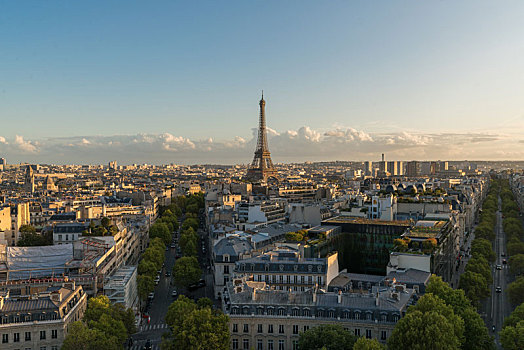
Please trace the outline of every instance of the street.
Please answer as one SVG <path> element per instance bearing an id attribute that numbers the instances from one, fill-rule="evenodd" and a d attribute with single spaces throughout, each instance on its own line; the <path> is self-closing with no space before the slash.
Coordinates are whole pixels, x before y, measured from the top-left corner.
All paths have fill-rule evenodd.
<path id="1" fill-rule="evenodd" d="M 142 322 L 137 329 L 137 333 L 132 336 L 134 343 L 129 349 L 134 350 L 141 350 L 149 339 L 153 350 L 159 349 L 163 334 L 169 331 L 169 327 L 165 322 L 165 316 L 171 303 L 177 299 L 172 297 L 172 293 L 175 289 L 180 294 L 181 292 L 172 284 L 172 276 L 166 277 L 166 272 L 171 273 L 176 260 L 176 248 L 169 248 L 165 253 L 165 262 L 160 275 L 160 280 L 154 291 L 155 295 L 152 301 L 148 302 L 146 310 L 146 314 L 150 316 L 150 320 L 148 324 L 147 318 L 142 318 Z M 203 277 L 206 282 L 206 286 L 192 291 L 188 291 L 181 293 L 196 300 L 203 297 L 209 297 L 213 302 L 213 288 L 212 290 L 213 277 L 208 268 L 209 254 L 207 246 L 207 238 L 204 230 L 197 230 L 201 242 L 198 248 L 198 259 L 203 272 Z M 178 238 L 179 231 L 172 236 Z M 202 249 L 203 245 L 205 248 L 205 254 Z"/>
<path id="2" fill-rule="evenodd" d="M 498 333 L 502 328 L 504 319 L 509 315 L 511 308 L 507 299 L 506 290 L 508 275 L 508 265 L 503 263 L 503 259 L 506 258 L 501 255 L 506 253 L 505 235 L 502 224 L 501 200 L 499 196 L 498 203 L 498 210 L 496 213 L 496 217 L 497 221 L 495 227 L 495 233 L 494 250 L 496 254 L 496 258 L 495 262 L 492 266 L 493 278 L 493 284 L 491 287 L 491 295 L 486 306 L 486 325 L 491 331 L 493 326 L 495 327 L 496 344 L 500 348 Z M 499 270 L 495 267 L 500 264 L 502 268 Z M 497 287 L 500 287 L 501 292 L 497 292 Z"/>

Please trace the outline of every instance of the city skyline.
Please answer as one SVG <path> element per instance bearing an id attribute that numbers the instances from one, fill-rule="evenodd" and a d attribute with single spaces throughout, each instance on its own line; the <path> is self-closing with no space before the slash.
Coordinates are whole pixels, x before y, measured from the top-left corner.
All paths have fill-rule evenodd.
<path id="1" fill-rule="evenodd" d="M 78 159 L 102 163 L 113 159 L 127 163 L 249 163 L 256 140 L 257 100 L 261 89 L 266 90 L 269 142 L 275 162 L 377 159 L 383 151 L 393 159 L 524 160 L 524 113 L 520 99 L 524 88 L 524 73 L 521 16 L 524 4 L 510 1 L 502 5 L 486 1 L 464 1 L 450 9 L 447 3 L 421 3 L 408 1 L 400 5 L 383 2 L 380 7 L 362 2 L 338 2 L 329 7 L 308 1 L 282 4 L 275 2 L 258 3 L 204 4 L 177 4 L 159 1 L 154 5 L 128 2 L 124 8 L 118 3 L 95 2 L 72 5 L 59 2 L 2 3 L 0 35 L 3 67 L 0 82 L 0 155 L 17 162 L 78 163 Z"/>

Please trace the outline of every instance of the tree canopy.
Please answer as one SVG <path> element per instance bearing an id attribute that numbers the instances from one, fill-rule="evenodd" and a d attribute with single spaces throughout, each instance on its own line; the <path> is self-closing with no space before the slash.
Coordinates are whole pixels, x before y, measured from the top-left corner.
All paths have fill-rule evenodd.
<path id="1" fill-rule="evenodd" d="M 431 350 L 448 350 L 460 348 L 464 340 L 464 321 L 454 313 L 452 308 L 445 304 L 443 300 L 430 293 L 422 296 L 416 305 L 409 307 L 405 316 L 400 319 L 388 341 L 388 349 L 394 350 L 398 349 Z"/>
<path id="2" fill-rule="evenodd" d="M 452 307 L 455 314 L 462 318 L 464 322 L 464 336 L 465 340 L 461 349 L 467 350 L 484 349 L 489 350 L 494 349 L 494 343 L 492 338 L 482 319 L 465 295 L 463 290 L 452 288 L 438 276 L 432 274 L 426 289 L 426 293 L 431 293 L 443 300 L 448 305 Z"/>
<path id="3" fill-rule="evenodd" d="M 316 350 L 320 349 L 333 350 L 351 350 L 357 339 L 354 335 L 347 331 L 340 325 L 321 325 L 312 328 L 300 334 L 298 345 L 299 349 L 304 350 Z"/>
<path id="4" fill-rule="evenodd" d="M 101 295 L 101 296 L 90 298 L 88 304 L 84 317 L 83 322 L 76 322 L 72 324 L 63 344 L 62 349 L 67 350 L 76 350 L 81 349 L 92 350 L 102 350 L 123 349 L 123 345 L 126 339 L 132 334 L 136 332 L 134 313 L 131 309 L 125 309 L 122 305 L 116 304 L 111 304 L 107 296 Z"/>
<path id="5" fill-rule="evenodd" d="M 184 257 L 177 259 L 173 268 L 173 279 L 175 284 L 180 287 L 186 288 L 190 285 L 199 281 L 201 277 L 202 273 L 197 258 L 192 256 L 193 257 Z"/>
<path id="6" fill-rule="evenodd" d="M 208 301 L 204 301 L 197 304 L 194 301 L 182 295 L 170 305 L 166 315 L 166 322 L 170 327 L 171 330 L 164 340 L 161 348 L 168 349 L 205 350 L 210 349 L 224 350 L 229 349 L 229 330 L 228 326 L 229 318 L 220 311 L 212 309 Z"/>

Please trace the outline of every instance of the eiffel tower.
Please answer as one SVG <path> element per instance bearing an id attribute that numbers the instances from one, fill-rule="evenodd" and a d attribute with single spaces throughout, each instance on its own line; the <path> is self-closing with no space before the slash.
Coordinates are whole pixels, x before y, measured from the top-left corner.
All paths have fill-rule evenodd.
<path id="1" fill-rule="evenodd" d="M 259 123 L 257 145 L 256 149 L 254 153 L 254 158 L 247 173 L 247 178 L 252 182 L 266 182 L 270 177 L 279 180 L 277 171 L 274 166 L 270 156 L 270 152 L 268 148 L 265 113 L 265 101 L 263 97 L 263 90 L 262 92 L 262 97 L 259 103 L 260 109 Z"/>

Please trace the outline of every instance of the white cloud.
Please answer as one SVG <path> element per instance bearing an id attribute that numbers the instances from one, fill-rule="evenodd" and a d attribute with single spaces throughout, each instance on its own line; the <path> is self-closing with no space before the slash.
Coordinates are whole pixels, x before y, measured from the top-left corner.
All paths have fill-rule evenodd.
<path id="1" fill-rule="evenodd" d="M 274 161 L 281 162 L 331 160 L 377 160 L 381 153 L 385 153 L 388 159 L 408 160 L 415 159 L 524 159 L 524 149 L 513 147 L 522 139 L 522 135 L 515 139 L 509 136 L 484 133 L 449 133 L 429 134 L 409 132 L 371 133 L 351 128 L 337 128 L 321 132 L 306 126 L 297 129 L 280 132 L 268 129 L 268 142 Z M 255 129 L 249 141 L 239 136 L 226 140 L 215 139 L 216 135 L 211 135 L 201 140 L 193 140 L 168 133 L 102 136 L 84 136 L 35 140 L 26 140 L 17 134 L 14 139 L 0 138 L 0 152 L 17 161 L 64 163 L 104 163 L 110 160 L 117 160 L 122 163 L 225 163 L 229 164 L 250 162 L 256 146 L 257 136 Z"/>
<path id="2" fill-rule="evenodd" d="M 23 136 L 17 135 L 15 137 L 14 145 L 21 151 L 25 153 L 38 153 L 39 149 L 38 148 L 33 142 L 24 140 Z"/>

